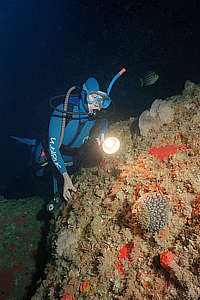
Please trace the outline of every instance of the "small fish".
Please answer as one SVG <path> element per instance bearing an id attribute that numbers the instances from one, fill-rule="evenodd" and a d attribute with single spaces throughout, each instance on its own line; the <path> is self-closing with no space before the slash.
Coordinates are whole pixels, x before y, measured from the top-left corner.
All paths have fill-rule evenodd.
<path id="1" fill-rule="evenodd" d="M 150 71 L 151 72 L 147 72 L 143 77 L 139 78 L 140 86 L 143 87 L 147 86 L 152 85 L 159 79 L 159 75 L 154 72 Z"/>

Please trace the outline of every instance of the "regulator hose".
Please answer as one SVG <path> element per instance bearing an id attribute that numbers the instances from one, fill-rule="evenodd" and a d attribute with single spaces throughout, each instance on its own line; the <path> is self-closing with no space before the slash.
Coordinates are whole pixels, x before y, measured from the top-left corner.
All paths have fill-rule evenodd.
<path id="1" fill-rule="evenodd" d="M 74 88 L 76 88 L 74 85 L 73 89 L 72 91 L 71 89 L 71 87 L 68 91 L 66 95 L 64 94 L 53 96 L 54 97 L 50 98 L 49 103 L 50 107 L 54 110 L 60 112 L 61 112 L 66 115 L 87 115 L 87 113 L 83 112 L 68 112 L 65 110 L 58 109 L 53 103 L 54 100 L 65 96 L 67 97 L 67 95 L 70 89 L 71 91 L 70 93 L 74 90 Z"/>
<path id="2" fill-rule="evenodd" d="M 76 87 L 74 86 L 70 88 L 67 92 L 64 103 L 63 112 L 62 121 L 61 134 L 59 144 L 59 149 L 61 145 L 63 140 L 65 126 L 66 120 L 67 108 L 68 104 L 68 100 L 72 91 L 76 89 Z"/>

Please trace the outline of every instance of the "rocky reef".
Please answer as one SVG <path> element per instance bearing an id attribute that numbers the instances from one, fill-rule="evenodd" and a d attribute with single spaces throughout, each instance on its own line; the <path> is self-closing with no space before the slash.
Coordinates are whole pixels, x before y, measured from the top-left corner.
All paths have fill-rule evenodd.
<path id="1" fill-rule="evenodd" d="M 150 121 L 157 118 L 156 126 L 148 127 L 148 131 L 139 136 L 130 130 L 133 119 L 112 123 L 106 135 L 119 137 L 121 144 L 120 150 L 114 155 L 104 155 L 104 160 L 96 167 L 82 169 L 81 174 L 73 178 L 74 184 L 78 191 L 68 205 L 62 207 L 51 221 L 51 230 L 48 237 L 48 247 L 51 257 L 39 282 L 37 291 L 31 300 L 78 299 L 97 300 L 128 299 L 146 300 L 193 299 L 197 300 L 200 295 L 200 121 L 200 86 L 187 80 L 182 94 L 170 97 L 164 100 L 162 107 L 154 109 Z M 162 116 L 166 117 L 165 107 L 170 115 L 164 123 L 157 119 Z M 160 98 L 156 103 L 162 103 Z"/>

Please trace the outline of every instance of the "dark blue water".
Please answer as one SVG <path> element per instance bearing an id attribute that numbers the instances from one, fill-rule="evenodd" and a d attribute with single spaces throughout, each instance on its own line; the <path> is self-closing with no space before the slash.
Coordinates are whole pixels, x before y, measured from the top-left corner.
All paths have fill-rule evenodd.
<path id="1" fill-rule="evenodd" d="M 117 81 L 112 90 L 111 96 L 115 104 L 116 111 L 124 114 L 124 116 L 137 114 L 149 107 L 155 98 L 164 98 L 181 92 L 187 79 L 200 83 L 199 60 L 199 18 L 198 13 L 200 5 L 198 1 L 191 1 L 187 4 L 179 4 L 174 2 L 174 6 L 151 0 L 125 1 L 38 1 L 14 1 L 1 1 L 0 8 L 0 105 L 1 144 L 0 159 L 1 172 L 0 177 L 0 187 L 6 185 L 10 177 L 20 174 L 27 163 L 28 156 L 26 147 L 9 140 L 8 136 L 13 135 L 31 137 L 40 136 L 44 134 L 48 124 L 48 116 L 49 110 L 48 101 L 51 96 L 64 92 L 74 84 L 80 85 L 90 76 L 94 76 L 100 81 L 101 89 L 105 90 L 113 76 L 123 67 L 127 67 L 127 72 Z M 146 88 L 138 88 L 136 83 L 138 76 L 150 70 L 156 71 L 160 76 L 159 81 L 153 86 Z"/>

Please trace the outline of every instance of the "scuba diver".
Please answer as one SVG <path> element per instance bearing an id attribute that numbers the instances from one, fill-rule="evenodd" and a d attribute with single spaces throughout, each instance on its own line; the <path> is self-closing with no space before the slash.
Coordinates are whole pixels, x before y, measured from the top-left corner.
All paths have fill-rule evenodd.
<path id="1" fill-rule="evenodd" d="M 50 120 L 49 129 L 49 138 L 48 142 L 49 148 L 49 152 L 52 161 L 63 178 L 63 197 L 67 202 L 71 197 L 71 191 L 75 192 L 76 190 L 72 183 L 70 176 L 71 170 L 76 163 L 76 158 L 81 156 L 81 151 L 84 156 L 84 151 L 82 151 L 84 144 L 88 142 L 90 138 L 90 133 L 97 121 L 98 113 L 99 111 L 107 109 L 111 104 L 111 100 L 109 96 L 111 89 L 114 83 L 125 71 L 123 68 L 112 80 L 108 88 L 106 93 L 99 90 L 99 85 L 96 79 L 91 76 L 83 85 L 80 97 L 75 96 L 70 97 L 71 92 L 76 88 L 72 87 L 68 92 L 65 99 L 64 106 L 63 108 L 63 103 L 56 107 L 51 105 L 54 109 L 53 113 Z M 102 127 L 96 139 L 99 146 L 101 145 L 104 140 L 104 136 L 109 122 L 105 120 L 102 125 Z M 58 189 L 57 182 L 54 176 L 54 194 L 56 194 Z M 71 103 L 73 107 L 70 112 L 67 108 Z M 71 118 L 66 119 L 66 115 L 70 116 Z"/>
<path id="2" fill-rule="evenodd" d="M 43 174 L 43 170 L 46 165 L 53 166 L 53 186 L 54 198 L 48 204 L 46 209 L 50 212 L 55 212 L 61 204 L 63 202 L 59 193 L 59 177 L 62 178 L 62 195 L 65 201 L 69 201 L 71 198 L 71 193 L 76 192 L 76 188 L 74 187 L 70 176 L 75 173 L 80 166 L 82 159 L 84 160 L 87 150 L 93 147 L 97 153 L 104 140 L 105 133 L 108 126 L 108 121 L 104 117 L 104 112 L 111 104 L 110 92 L 114 82 L 127 70 L 123 69 L 114 76 L 109 85 L 106 92 L 99 91 L 99 82 L 93 77 L 88 78 L 82 87 L 80 95 L 73 95 L 72 93 L 77 87 L 73 87 L 69 89 L 66 95 L 60 95 L 50 98 L 50 105 L 53 110 L 49 124 L 48 141 L 40 143 L 35 140 L 24 139 L 12 136 L 15 139 L 31 146 L 34 157 L 40 167 L 35 174 L 40 176 Z M 65 96 L 64 103 L 58 105 L 54 105 L 56 99 L 61 97 Z M 91 133 L 99 122 L 100 125 L 95 135 L 91 137 Z"/>

